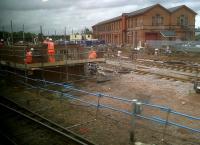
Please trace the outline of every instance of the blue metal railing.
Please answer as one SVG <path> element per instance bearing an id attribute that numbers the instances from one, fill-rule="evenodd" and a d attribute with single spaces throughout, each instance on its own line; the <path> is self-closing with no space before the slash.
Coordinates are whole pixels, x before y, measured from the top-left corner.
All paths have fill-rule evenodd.
<path id="1" fill-rule="evenodd" d="M 83 103 L 88 104 L 95 107 L 108 109 L 111 110 L 118 112 L 123 113 L 130 116 L 133 115 L 138 118 L 147 120 L 155 122 L 160 124 L 164 124 L 173 126 L 185 129 L 193 132 L 200 133 L 200 128 L 192 128 L 184 125 L 178 124 L 178 123 L 163 119 L 159 117 L 151 116 L 147 116 L 139 114 L 134 114 L 133 112 L 129 112 L 129 111 L 117 108 L 107 105 L 101 103 L 101 104 L 93 102 L 86 101 L 75 96 L 61 91 L 48 89 L 40 86 L 34 86 L 30 84 L 23 82 L 22 81 L 23 85 L 29 86 L 28 87 L 40 89 L 48 92 L 62 94 L 62 96 L 67 98 L 75 100 Z M 87 91 L 85 90 L 79 89 L 65 83 L 61 83 L 48 81 L 39 79 L 35 79 L 18 74 L 17 73 L 5 70 L 0 70 L 0 72 L 4 72 L 12 74 L 27 80 L 29 80 L 37 82 L 42 82 L 46 84 L 51 84 L 57 86 L 58 86 L 69 89 L 74 91 L 83 93 L 89 95 L 97 97 L 102 97 L 109 98 L 123 102 L 132 104 L 132 100 L 126 99 L 119 97 L 108 95 L 103 93 L 95 92 L 97 93 Z M 199 121 L 199 125 L 200 123 L 200 117 L 196 117 L 179 112 L 173 110 L 165 106 L 163 106 L 147 103 L 142 103 L 142 105 L 147 106 L 161 110 L 161 111 L 173 114 L 178 115 L 182 117 L 185 117 L 192 120 Z"/>

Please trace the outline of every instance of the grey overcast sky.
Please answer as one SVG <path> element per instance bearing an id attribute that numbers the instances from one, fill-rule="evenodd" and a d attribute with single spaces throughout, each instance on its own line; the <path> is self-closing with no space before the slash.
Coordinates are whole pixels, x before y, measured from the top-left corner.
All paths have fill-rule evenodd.
<path id="1" fill-rule="evenodd" d="M 133 11 L 152 5 L 159 3 L 165 7 L 168 8 L 180 5 L 185 5 L 189 7 L 199 14 L 196 17 L 196 27 L 200 27 L 200 0 L 0 0 L 0 27 L 4 26 L 7 31 L 10 31 L 10 21 L 13 20 L 14 31 L 22 30 L 22 24 L 26 25 L 25 26 L 25 31 L 28 31 L 38 33 L 40 25 L 44 26 L 43 27 L 43 32 L 51 34 L 55 32 L 55 31 L 60 34 L 64 33 L 64 27 L 66 27 L 69 34 L 74 29 L 74 32 L 79 31 L 85 27 L 91 28 L 91 26 L 97 23 L 97 22 L 121 15 L 124 12 L 129 12 Z"/>

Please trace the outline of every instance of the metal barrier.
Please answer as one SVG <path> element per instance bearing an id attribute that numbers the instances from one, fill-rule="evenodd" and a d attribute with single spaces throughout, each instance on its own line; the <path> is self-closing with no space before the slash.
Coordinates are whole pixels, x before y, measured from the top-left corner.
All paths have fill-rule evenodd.
<path id="1" fill-rule="evenodd" d="M 97 108 L 98 109 L 106 109 L 125 114 L 132 117 L 132 125 L 134 130 L 135 119 L 142 119 L 154 122 L 163 125 L 165 125 L 165 130 L 167 126 L 172 126 L 188 130 L 195 133 L 200 134 L 200 117 L 197 117 L 186 114 L 179 112 L 167 107 L 148 103 L 141 102 L 137 100 L 131 100 L 120 97 L 113 96 L 106 94 L 98 92 L 91 92 L 71 86 L 70 84 L 55 82 L 48 81 L 39 79 L 35 79 L 28 77 L 26 77 L 17 73 L 6 70 L 0 70 L 0 72 L 5 73 L 9 73 L 13 75 L 15 75 L 25 80 L 24 82 L 21 82 L 22 84 L 28 86 L 26 87 L 34 88 L 46 91 L 52 93 L 60 94 L 64 97 L 78 101 L 89 105 Z M 78 96 L 72 95 L 70 93 L 66 93 L 62 91 L 58 90 L 54 90 L 46 88 L 43 86 L 38 86 L 40 85 L 35 86 L 28 83 L 27 83 L 27 80 L 48 85 L 53 85 L 57 86 L 77 92 L 92 96 L 92 97 L 97 98 L 98 101 L 95 102 L 90 100 L 90 101 L 79 98 Z M 170 114 L 172 114 L 189 119 L 189 121 L 197 121 L 197 127 L 193 127 L 184 125 L 181 124 L 170 120 L 169 117 Z M 111 99 L 112 99 L 124 104 L 125 103 L 133 107 L 131 107 L 126 110 L 127 109 L 120 109 L 116 107 L 102 103 L 99 101 L 104 98 Z M 164 120 L 161 116 L 145 115 L 143 112 L 143 108 L 144 108 L 146 107 L 153 108 L 148 110 L 150 110 L 155 109 L 159 111 L 161 111 L 167 114 L 167 118 L 165 119 Z"/>
<path id="2" fill-rule="evenodd" d="M 160 48 L 160 49 L 169 47 L 173 49 L 171 50 L 178 51 L 193 52 L 198 53 L 196 52 L 200 52 L 200 42 L 198 41 L 179 41 L 181 40 L 177 41 L 161 40 L 148 40 L 147 42 L 146 40 L 146 45 L 153 48 Z"/>

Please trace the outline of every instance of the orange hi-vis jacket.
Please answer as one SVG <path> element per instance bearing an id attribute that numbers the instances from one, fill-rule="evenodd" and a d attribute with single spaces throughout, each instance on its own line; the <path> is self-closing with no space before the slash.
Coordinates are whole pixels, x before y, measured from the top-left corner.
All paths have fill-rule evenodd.
<path id="1" fill-rule="evenodd" d="M 31 51 L 27 51 L 26 54 L 26 56 L 25 63 L 28 64 L 32 63 L 32 52 Z"/>
<path id="2" fill-rule="evenodd" d="M 52 42 L 48 42 L 48 54 L 53 55 L 55 54 L 54 43 Z"/>
<path id="3" fill-rule="evenodd" d="M 89 54 L 88 58 L 91 59 L 96 59 L 97 57 L 96 51 L 90 51 Z"/>

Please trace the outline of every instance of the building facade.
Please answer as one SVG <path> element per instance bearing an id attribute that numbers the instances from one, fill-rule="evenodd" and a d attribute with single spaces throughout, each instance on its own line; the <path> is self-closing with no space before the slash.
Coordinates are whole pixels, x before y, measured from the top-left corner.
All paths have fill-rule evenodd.
<path id="1" fill-rule="evenodd" d="M 70 37 L 70 41 L 81 41 L 83 38 L 83 36 L 79 34 L 71 34 Z"/>
<path id="2" fill-rule="evenodd" d="M 93 40 L 93 36 L 90 34 L 71 34 L 70 37 L 70 41 L 75 41 L 88 40 Z"/>
<path id="3" fill-rule="evenodd" d="M 193 40 L 195 36 L 195 17 L 197 14 L 196 12 L 184 5 L 167 9 L 159 4 L 157 4 L 152 6 L 132 12 L 128 13 L 124 13 L 120 16 L 98 23 L 92 27 L 93 31 L 94 38 L 101 39 L 99 40 L 104 40 L 108 43 L 119 45 L 124 44 L 129 44 L 135 47 L 140 46 L 144 46 L 146 41 L 149 40 Z"/>

